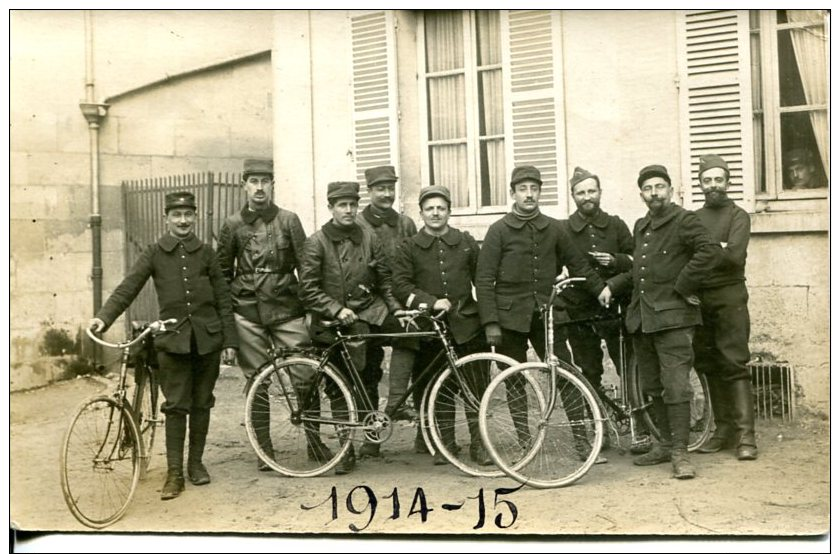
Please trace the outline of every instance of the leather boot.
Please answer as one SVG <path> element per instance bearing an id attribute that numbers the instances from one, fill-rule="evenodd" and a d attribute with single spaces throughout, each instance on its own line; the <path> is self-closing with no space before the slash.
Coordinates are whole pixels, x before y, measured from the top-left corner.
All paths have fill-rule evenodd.
<path id="1" fill-rule="evenodd" d="M 757 449 L 755 437 L 754 410 L 754 402 L 751 383 L 748 379 L 740 379 L 731 383 L 730 390 L 732 397 L 732 413 L 736 428 L 737 444 L 736 453 L 738 460 L 757 460 Z"/>
<path id="2" fill-rule="evenodd" d="M 644 466 L 655 465 L 665 463 L 671 461 L 671 453 L 673 444 L 671 439 L 669 419 L 669 412 L 661 396 L 657 396 L 652 398 L 652 404 L 651 408 L 656 422 L 657 428 L 660 430 L 661 438 L 660 442 L 656 444 L 646 453 L 636 457 L 633 461 L 634 465 Z"/>
<path id="3" fill-rule="evenodd" d="M 470 459 L 480 466 L 489 466 L 495 464 L 489 455 L 484 446 L 480 435 L 480 431 L 478 422 L 476 418 L 478 414 L 469 414 L 468 425 L 471 439 L 470 448 Z"/>
<path id="4" fill-rule="evenodd" d="M 336 467 L 335 472 L 336 475 L 344 475 L 348 474 L 355 468 L 356 464 L 356 456 L 354 447 L 351 443 L 351 445 L 347 452 L 341 461 Z"/>
<path id="5" fill-rule="evenodd" d="M 307 454 L 308 460 L 323 463 L 331 460 L 334 456 L 333 452 L 325 445 L 321 439 L 320 431 L 321 427 L 320 423 L 312 422 L 303 423 L 305 436 L 307 444 Z M 320 399 L 317 391 L 313 391 L 306 387 L 295 387 L 295 393 L 298 399 L 302 416 L 308 418 L 321 418 L 321 413 Z"/>
<path id="6" fill-rule="evenodd" d="M 166 433 L 167 477 L 161 491 L 161 500 L 167 500 L 175 498 L 184 490 L 183 459 L 183 455 L 187 423 L 185 414 L 175 413 L 166 413 L 165 425 Z"/>
<path id="7" fill-rule="evenodd" d="M 712 436 L 697 449 L 697 453 L 713 453 L 732 447 L 732 437 L 735 430 L 732 418 L 731 405 L 732 401 L 728 384 L 717 377 L 707 376 L 709 391 L 715 422 L 715 430 Z"/>
<path id="8" fill-rule="evenodd" d="M 419 425 L 418 425 L 414 442 L 414 452 L 421 454 L 428 454 L 429 450 L 427 445 L 423 437 L 422 432 Z"/>
<path id="9" fill-rule="evenodd" d="M 187 473 L 191 483 L 198 486 L 207 484 L 211 481 L 210 476 L 206 468 L 202 462 L 210 420 L 210 409 L 195 409 L 191 411 L 189 418 L 189 446 L 187 468 Z"/>
<path id="10" fill-rule="evenodd" d="M 397 407 L 400 399 L 408 388 L 415 357 L 415 353 L 411 350 L 403 348 L 394 348 L 390 359 L 389 370 L 388 400 L 386 408 L 386 411 L 393 420 L 405 420 L 410 421 L 416 418 L 416 413 L 410 407 L 403 405 L 398 411 Z"/>
<path id="11" fill-rule="evenodd" d="M 261 449 L 272 458 L 274 456 L 272 443 L 270 433 L 270 406 L 268 392 L 266 386 L 260 386 L 255 395 L 252 405 L 252 409 L 251 418 L 256 436 Z M 258 458 L 257 465 L 259 471 L 271 471 L 272 468 L 260 458 Z"/>
<path id="12" fill-rule="evenodd" d="M 677 479 L 690 479 L 694 478 L 696 474 L 693 466 L 690 461 L 687 448 L 689 441 L 691 421 L 690 402 L 681 403 L 668 405 L 668 415 L 673 445 L 672 448 L 671 460 L 673 473 L 673 477 Z"/>
<path id="13" fill-rule="evenodd" d="M 452 454 L 457 455 L 460 451 L 456 441 L 454 425 L 454 412 L 450 409 L 441 409 L 439 408 L 435 415 L 441 439 L 447 450 Z M 433 460 L 433 465 L 444 465 L 449 463 L 448 459 L 443 455 L 439 448 L 435 454 Z M 451 401 L 444 404 L 452 405 Z"/>
<path id="14" fill-rule="evenodd" d="M 330 408 L 333 419 L 342 421 L 346 421 L 349 415 L 347 404 L 343 397 L 338 396 L 334 398 L 330 397 Z M 344 475 L 349 473 L 355 468 L 356 462 L 356 456 L 354 447 L 352 443 L 343 458 L 336 467 L 335 472 L 336 475 Z M 347 431 L 339 429 L 339 443 L 343 446 L 347 441 Z"/>

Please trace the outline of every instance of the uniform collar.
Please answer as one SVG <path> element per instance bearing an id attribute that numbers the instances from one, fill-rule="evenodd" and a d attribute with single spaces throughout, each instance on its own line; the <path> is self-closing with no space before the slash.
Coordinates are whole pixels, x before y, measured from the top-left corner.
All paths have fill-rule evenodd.
<path id="1" fill-rule="evenodd" d="M 727 208 L 735 204 L 731 198 L 727 197 L 719 204 L 715 206 L 709 206 L 705 201 L 703 207 L 712 210 Z"/>
<path id="2" fill-rule="evenodd" d="M 569 218 L 569 227 L 575 232 L 579 232 L 586 227 L 587 224 L 592 224 L 600 228 L 607 228 L 609 221 L 608 215 L 602 210 L 600 208 L 593 218 L 585 218 L 579 211 L 575 211 Z"/>
<path id="3" fill-rule="evenodd" d="M 542 230 L 548 226 L 550 222 L 550 218 L 542 213 L 538 214 L 534 219 L 527 221 L 521 220 L 513 213 L 509 211 L 502 219 L 507 225 L 515 229 L 522 229 L 526 223 L 532 223 L 537 229 Z"/>
<path id="4" fill-rule="evenodd" d="M 651 216 L 650 211 L 643 217 L 643 227 L 649 225 L 650 225 L 652 229 L 656 229 L 664 225 L 676 216 L 680 212 L 681 208 L 674 203 L 670 203 L 661 215 L 654 217 Z"/>
<path id="5" fill-rule="evenodd" d="M 178 239 L 169 233 L 168 232 L 159 239 L 158 244 L 164 251 L 171 252 L 180 244 L 182 243 L 187 252 L 193 252 L 199 249 L 202 245 L 201 240 L 192 232 L 187 238 L 182 240 Z"/>
<path id="6" fill-rule="evenodd" d="M 349 239 L 357 245 L 362 244 L 362 229 L 356 222 L 352 226 L 344 227 L 340 227 L 334 224 L 332 219 L 324 224 L 321 228 L 325 235 L 333 242 L 340 242 L 343 240 Z"/>
<path id="7" fill-rule="evenodd" d="M 396 227 L 399 219 L 399 214 L 392 208 L 388 208 L 382 216 L 375 214 L 372 209 L 371 205 L 367 205 L 362 212 L 362 216 L 374 227 L 378 227 L 385 223 L 392 227 Z"/>
<path id="8" fill-rule="evenodd" d="M 435 242 L 435 239 L 440 238 L 445 243 L 450 246 L 455 246 L 461 241 L 461 232 L 458 230 L 450 227 L 445 234 L 439 237 L 432 235 L 425 231 L 425 227 L 416 233 L 412 238 L 415 243 L 422 248 L 427 249 Z"/>
<path id="9" fill-rule="evenodd" d="M 272 202 L 267 208 L 255 211 L 250 209 L 247 202 L 241 211 L 242 220 L 249 224 L 253 224 L 258 218 L 262 219 L 265 223 L 271 222 L 276 216 L 280 209 Z"/>

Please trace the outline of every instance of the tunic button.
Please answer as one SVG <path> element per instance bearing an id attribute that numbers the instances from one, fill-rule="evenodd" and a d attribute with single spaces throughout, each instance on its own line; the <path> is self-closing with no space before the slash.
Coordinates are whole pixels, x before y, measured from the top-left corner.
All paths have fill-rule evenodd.
<path id="1" fill-rule="evenodd" d="M 643 246 L 643 247 L 647 247 L 648 245 L 648 243 L 644 243 Z"/>
<path id="2" fill-rule="evenodd" d="M 182 267 L 183 270 L 187 270 L 187 267 L 185 266 Z"/>
<path id="3" fill-rule="evenodd" d="M 185 303 L 188 305 L 186 306 L 191 306 L 191 303 L 189 302 Z"/>
<path id="4" fill-rule="evenodd" d="M 188 282 L 188 278 L 185 277 L 183 280 L 186 282 L 187 280 Z"/>

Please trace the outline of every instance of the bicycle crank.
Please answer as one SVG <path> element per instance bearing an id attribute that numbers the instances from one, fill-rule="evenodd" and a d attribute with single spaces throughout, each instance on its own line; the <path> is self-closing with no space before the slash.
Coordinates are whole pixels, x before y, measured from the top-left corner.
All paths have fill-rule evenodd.
<path id="1" fill-rule="evenodd" d="M 393 431 L 393 427 L 391 419 L 387 414 L 381 411 L 377 411 L 369 413 L 365 416 L 362 422 L 362 428 L 364 431 L 365 440 L 371 443 L 381 444 L 389 439 Z"/>

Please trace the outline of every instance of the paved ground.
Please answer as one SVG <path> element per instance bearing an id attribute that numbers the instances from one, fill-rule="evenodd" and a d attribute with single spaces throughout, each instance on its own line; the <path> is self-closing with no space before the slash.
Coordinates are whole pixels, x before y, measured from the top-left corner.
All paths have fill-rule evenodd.
<path id="1" fill-rule="evenodd" d="M 608 450 L 609 464 L 596 466 L 573 486 L 556 490 L 520 490 L 501 498 L 516 506 L 517 516 L 512 525 L 509 504 L 494 504 L 495 488 L 515 486 L 509 479 L 478 479 L 462 474 L 450 466 L 434 467 L 429 456 L 411 454 L 407 441 L 383 445 L 383 459 L 363 462 L 355 473 L 342 477 L 328 475 L 311 479 L 291 479 L 259 472 L 242 424 L 242 381 L 237 368 L 224 368 L 218 386 L 206 461 L 214 482 L 202 488 L 189 486 L 180 498 L 164 503 L 158 497 L 165 474 L 161 428 L 149 476 L 140 485 L 130 510 L 109 531 L 260 533 L 352 533 L 350 525 L 365 526 L 369 512 L 356 516 L 347 507 L 347 495 L 357 486 L 367 485 L 378 503 L 376 513 L 361 534 L 422 533 L 495 534 L 497 539 L 524 534 L 579 535 L 760 535 L 781 536 L 826 534 L 829 526 L 829 422 L 807 417 L 791 424 L 759 422 L 760 458 L 754 462 L 739 462 L 729 453 L 693 456 L 699 476 L 690 482 L 669 479 L 669 466 L 633 467 L 630 457 Z M 86 531 L 68 512 L 61 494 L 58 471 L 58 455 L 61 438 L 74 407 L 87 396 L 108 389 L 109 383 L 91 379 L 79 379 L 11 395 L 10 509 L 12 526 L 25 530 Z M 420 488 L 430 510 L 425 521 L 410 510 Z M 394 488 L 400 499 L 400 517 L 392 517 Z M 363 488 L 354 492 L 357 509 L 365 507 Z M 330 492 L 336 486 L 336 517 L 332 518 Z M 486 507 L 483 527 L 478 526 L 481 496 Z M 446 510 L 443 504 L 462 504 L 459 510 Z M 303 510 L 301 505 L 314 506 L 326 500 L 319 508 Z"/>

